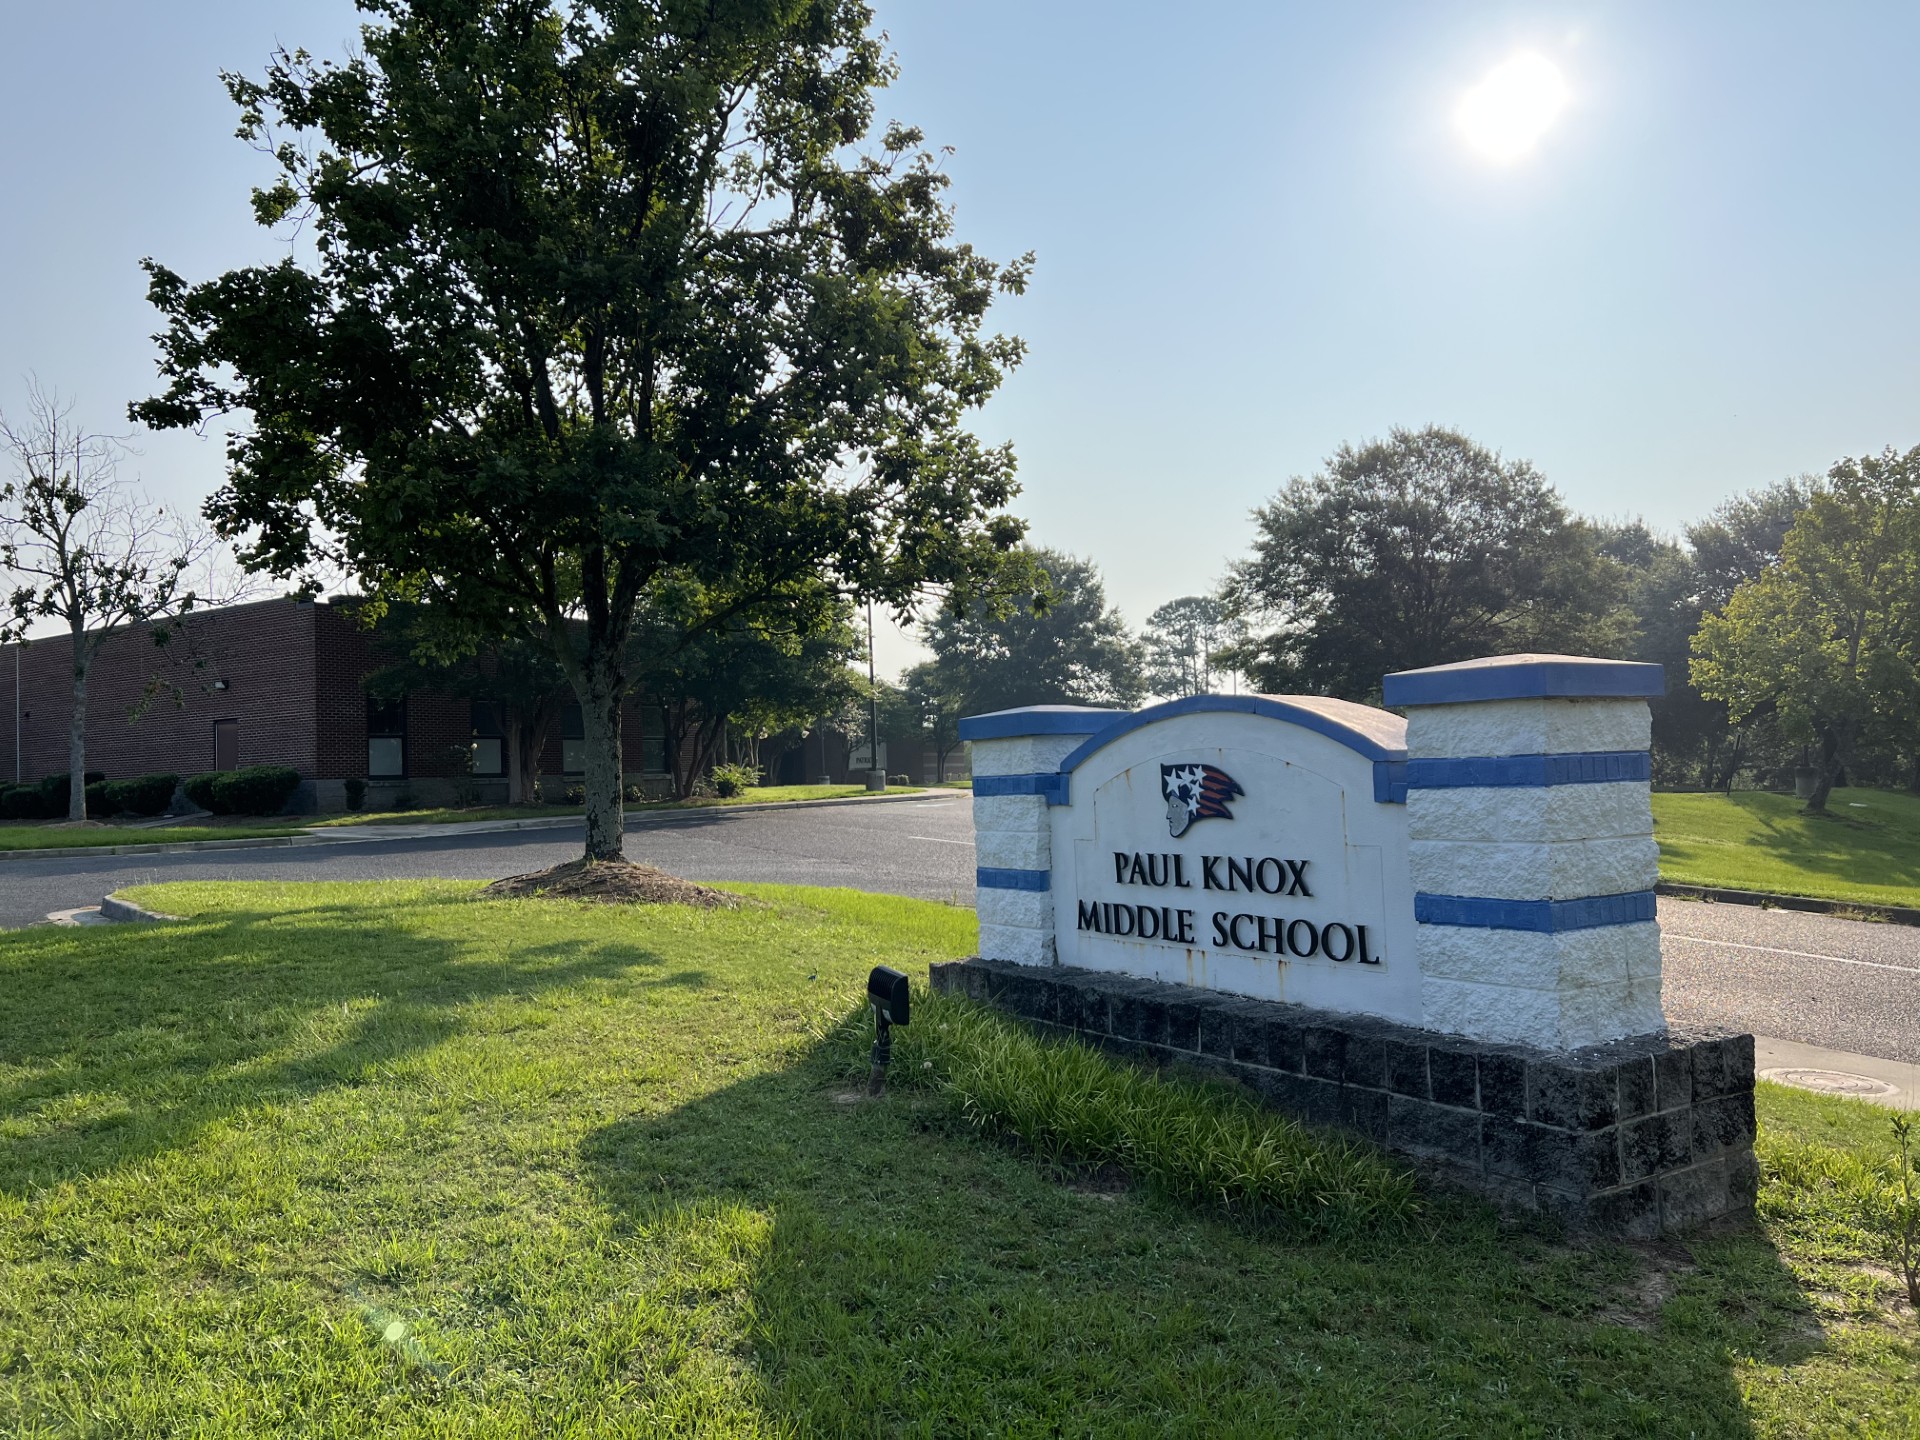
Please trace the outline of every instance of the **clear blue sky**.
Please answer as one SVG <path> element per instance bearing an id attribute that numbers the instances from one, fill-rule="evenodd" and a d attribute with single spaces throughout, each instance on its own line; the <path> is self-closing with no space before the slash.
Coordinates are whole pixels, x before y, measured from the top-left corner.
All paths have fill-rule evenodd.
<path id="1" fill-rule="evenodd" d="M 905 73 L 882 107 L 949 146 L 962 234 L 994 255 L 1039 252 L 1035 287 L 1000 313 L 1033 354 L 978 428 L 1016 442 L 1035 539 L 1092 557 L 1132 622 L 1166 599 L 1208 587 L 1247 542 L 1249 509 L 1343 442 L 1436 420 L 1538 465 L 1579 510 L 1676 528 L 1732 492 L 1920 436 L 1920 102 L 1909 64 L 1920 48 L 1920 7 L 1901 4 L 1213 4 L 879 0 Z M 16 410 L 30 369 L 107 427 L 152 386 L 151 317 L 136 262 L 151 253 L 193 279 L 277 253 L 246 207 L 263 162 L 236 140 L 219 68 L 258 69 L 275 40 L 336 54 L 357 23 L 343 0 L 12 3 L 0 16 L 0 407 Z M 1503 168 L 1475 156 L 1452 120 L 1460 95 L 1502 60 L 1529 49 L 1559 66 L 1573 99 L 1531 156 Z M 219 481 L 218 443 L 155 435 L 139 439 L 138 473 L 168 499 L 198 499 Z"/>

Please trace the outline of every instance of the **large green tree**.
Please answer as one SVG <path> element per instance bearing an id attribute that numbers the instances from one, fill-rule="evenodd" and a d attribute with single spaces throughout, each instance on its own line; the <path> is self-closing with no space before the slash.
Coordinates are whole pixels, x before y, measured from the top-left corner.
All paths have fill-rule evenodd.
<path id="1" fill-rule="evenodd" d="M 1830 789 L 1867 740 L 1911 744 L 1920 703 L 1920 458 L 1919 448 L 1840 461 L 1830 470 L 1828 488 L 1812 495 L 1782 541 L 1779 561 L 1737 588 L 1719 611 L 1707 616 L 1694 643 L 1693 682 L 1704 696 L 1724 702 L 1736 724 L 1761 713 L 1773 715 L 1788 734 L 1811 742 L 1817 757 L 1817 777 L 1807 809 L 1823 812 Z"/>
<path id="2" fill-rule="evenodd" d="M 933 653 L 932 669 L 915 675 L 919 694 L 943 696 L 948 709 L 963 715 L 1036 704 L 1134 705 L 1142 694 L 1139 648 L 1120 614 L 1108 604 L 1098 570 L 1089 562 L 1053 550 L 1035 549 L 1024 552 L 1041 579 L 1031 604 L 1008 607 L 978 601 L 963 608 L 949 607 L 926 624 L 921 636 Z"/>
<path id="3" fill-rule="evenodd" d="M 729 736 L 742 743 L 750 762 L 758 766 L 760 741 L 846 709 L 865 686 L 851 666 L 865 651 L 852 622 L 851 606 L 823 583 L 799 582 L 747 609 L 690 586 L 662 587 L 645 600 L 630 651 L 630 668 L 647 694 L 661 704 L 665 718 L 668 765 L 677 796 L 689 796 L 721 755 Z"/>
<path id="4" fill-rule="evenodd" d="M 1224 600 L 1212 595 L 1181 596 L 1160 606 L 1149 615 L 1142 628 L 1143 670 L 1146 687 L 1151 693 L 1168 699 L 1213 692 L 1232 668 L 1227 658 L 1239 634 Z"/>
<path id="5" fill-rule="evenodd" d="M 260 79 L 226 76 L 246 137 L 272 153 L 280 175 L 253 199 L 262 224 L 299 226 L 295 257 L 194 284 L 148 261 L 165 390 L 133 413 L 159 428 L 236 416 L 226 481 L 207 513 L 255 567 L 291 576 L 336 559 L 377 598 L 419 598 L 492 633 L 531 632 L 549 644 L 582 704 L 589 858 L 622 852 L 620 710 L 638 604 L 654 585 L 681 576 L 748 608 L 807 576 L 899 608 L 937 587 L 963 597 L 1021 531 L 1001 510 L 1015 493 L 1011 452 L 983 445 L 963 424 L 1022 355 L 1020 343 L 983 328 L 995 291 L 1022 289 L 1028 263 L 996 264 L 955 239 L 940 161 L 911 127 L 875 127 L 875 96 L 894 73 L 866 6 L 857 0 L 365 0 L 360 53 L 337 65 L 279 52 Z"/>
<path id="6" fill-rule="evenodd" d="M 1236 651 L 1237 664 L 1261 690 L 1326 693 L 1363 701 L 1377 696 L 1384 673 L 1515 650 L 1616 654 L 1628 633 L 1619 568 L 1600 554 L 1594 529 L 1571 516 L 1557 493 L 1528 462 L 1506 460 L 1455 431 L 1394 429 L 1386 439 L 1341 447 L 1315 476 L 1295 479 L 1256 513 L 1253 555 L 1233 567 L 1226 594 L 1255 631 Z"/>

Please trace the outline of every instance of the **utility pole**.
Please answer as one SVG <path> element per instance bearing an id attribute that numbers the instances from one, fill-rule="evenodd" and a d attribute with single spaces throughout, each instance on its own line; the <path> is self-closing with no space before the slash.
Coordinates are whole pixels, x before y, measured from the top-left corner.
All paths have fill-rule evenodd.
<path id="1" fill-rule="evenodd" d="M 869 697 L 869 767 L 866 784 L 869 791 L 883 791 L 886 787 L 886 772 L 880 761 L 878 750 L 877 706 L 877 675 L 874 650 L 873 609 L 870 599 L 867 605 L 870 692 Z"/>

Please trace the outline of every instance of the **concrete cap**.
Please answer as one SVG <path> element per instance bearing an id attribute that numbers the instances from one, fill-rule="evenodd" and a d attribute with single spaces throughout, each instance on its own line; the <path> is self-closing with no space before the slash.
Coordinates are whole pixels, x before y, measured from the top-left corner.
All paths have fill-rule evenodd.
<path id="1" fill-rule="evenodd" d="M 1663 667 L 1658 663 L 1632 662 L 1553 654 L 1522 654 L 1491 657 L 1388 674 L 1383 681 L 1384 704 L 1401 707 L 1538 698 L 1598 699 L 1603 698 L 1654 698 L 1665 694 Z"/>
<path id="2" fill-rule="evenodd" d="M 1043 705 L 1004 710 L 960 719 L 958 728 L 959 738 L 964 741 L 1004 739 L 1034 736 L 1092 735 L 1131 713 L 1123 710 L 1067 705 Z"/>

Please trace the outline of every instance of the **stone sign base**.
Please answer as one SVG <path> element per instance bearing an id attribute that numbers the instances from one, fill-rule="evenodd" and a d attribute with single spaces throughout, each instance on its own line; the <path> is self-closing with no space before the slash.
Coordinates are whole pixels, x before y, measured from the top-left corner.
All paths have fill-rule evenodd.
<path id="1" fill-rule="evenodd" d="M 1339 1014 L 1069 967 L 1038 967 L 976 958 L 931 966 L 933 989 L 987 1003 L 1052 1033 L 1073 1035 L 1116 1053 L 1161 1064 L 1183 1063 L 1242 1081 L 1274 1109 L 1312 1124 L 1348 1129 L 1406 1157 L 1435 1178 L 1469 1188 L 1509 1208 L 1552 1214 L 1574 1228 L 1643 1238 L 1751 1209 L 1756 1191 L 1753 1036 L 1703 1031 L 1630 1039 L 1559 1054 L 1469 1040 L 1356 1015 Z"/>

